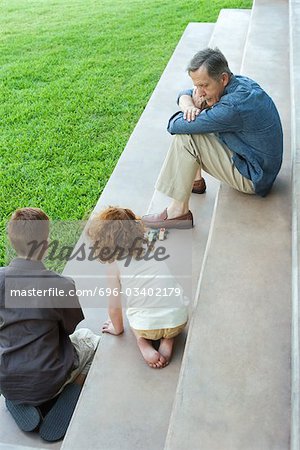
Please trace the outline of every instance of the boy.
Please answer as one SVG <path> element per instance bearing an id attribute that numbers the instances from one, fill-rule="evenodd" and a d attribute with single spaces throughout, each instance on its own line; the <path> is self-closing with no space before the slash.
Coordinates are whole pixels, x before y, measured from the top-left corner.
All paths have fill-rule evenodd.
<path id="1" fill-rule="evenodd" d="M 39 208 L 23 208 L 15 211 L 10 219 L 8 227 L 8 237 L 18 256 L 6 267 L 0 269 L 0 390 L 8 402 L 6 406 L 27 405 L 38 406 L 57 396 L 67 384 L 74 382 L 82 385 L 90 366 L 100 338 L 87 329 L 80 329 L 74 332 L 76 327 L 84 318 L 79 302 L 73 280 L 64 277 L 46 269 L 42 261 L 46 251 L 49 233 L 49 217 Z M 37 243 L 35 251 L 32 242 Z"/>

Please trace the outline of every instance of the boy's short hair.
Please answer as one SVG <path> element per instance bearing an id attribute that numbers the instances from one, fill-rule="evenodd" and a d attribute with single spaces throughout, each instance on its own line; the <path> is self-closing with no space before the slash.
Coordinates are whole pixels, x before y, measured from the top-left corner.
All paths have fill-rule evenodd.
<path id="1" fill-rule="evenodd" d="M 36 242 L 39 244 L 47 241 L 49 234 L 49 218 L 45 212 L 38 208 L 27 207 L 18 209 L 13 213 L 8 224 L 8 237 L 13 247 L 19 256 L 28 257 L 32 251 L 32 242 Z M 39 254 L 41 250 L 39 247 Z"/>

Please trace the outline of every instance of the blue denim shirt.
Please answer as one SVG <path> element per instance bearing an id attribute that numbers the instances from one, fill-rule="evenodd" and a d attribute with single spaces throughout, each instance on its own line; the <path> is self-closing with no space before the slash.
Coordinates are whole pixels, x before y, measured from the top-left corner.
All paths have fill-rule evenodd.
<path id="1" fill-rule="evenodd" d="M 274 102 L 256 82 L 244 76 L 232 75 L 229 83 L 225 88 L 223 94 L 218 102 L 210 108 L 201 112 L 194 121 L 189 122 L 183 119 L 183 112 L 178 112 L 169 119 L 168 130 L 171 134 L 193 134 L 216 133 L 221 141 L 225 143 L 233 153 L 233 163 L 242 175 L 253 182 L 256 194 L 263 196 L 267 195 L 281 167 L 283 148 L 283 136 L 280 118 Z M 192 95 L 193 89 L 180 92 L 178 99 L 183 95 Z"/>

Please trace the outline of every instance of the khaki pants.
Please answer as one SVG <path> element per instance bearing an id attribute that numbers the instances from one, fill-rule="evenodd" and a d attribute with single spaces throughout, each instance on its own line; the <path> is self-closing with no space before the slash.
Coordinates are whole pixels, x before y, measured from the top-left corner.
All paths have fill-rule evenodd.
<path id="1" fill-rule="evenodd" d="M 185 202 L 189 200 L 197 169 L 203 170 L 219 180 L 224 182 L 238 191 L 249 194 L 255 193 L 252 181 L 242 176 L 232 161 L 232 151 L 223 143 L 218 138 L 214 133 L 209 134 L 177 135 L 176 134 L 167 155 L 155 186 L 157 190 L 178 201 Z"/>
<path id="2" fill-rule="evenodd" d="M 100 336 L 95 334 L 91 330 L 84 328 L 80 328 L 70 335 L 70 339 L 76 351 L 78 358 L 78 366 L 71 371 L 69 377 L 61 387 L 54 397 L 61 393 L 65 386 L 73 382 L 80 374 L 85 375 L 88 373 L 94 357 L 97 348 L 100 340 Z"/>

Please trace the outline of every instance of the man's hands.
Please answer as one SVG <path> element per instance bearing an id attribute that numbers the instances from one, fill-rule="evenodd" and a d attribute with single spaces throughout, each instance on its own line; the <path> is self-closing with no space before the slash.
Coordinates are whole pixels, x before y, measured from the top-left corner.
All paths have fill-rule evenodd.
<path id="1" fill-rule="evenodd" d="M 120 330 L 116 330 L 110 319 L 109 319 L 103 324 L 102 329 L 102 333 L 108 333 L 116 336 L 122 334 L 124 331 L 124 329 Z"/>
<path id="2" fill-rule="evenodd" d="M 194 106 L 193 106 L 186 108 L 183 112 L 183 118 L 189 122 L 192 121 L 194 121 L 196 117 L 200 114 L 201 110 L 198 108 Z"/>
<path id="3" fill-rule="evenodd" d="M 180 97 L 179 101 L 179 105 L 183 113 L 183 118 L 189 122 L 194 121 L 203 109 L 207 108 L 207 105 L 205 100 L 197 94 L 197 90 L 195 87 L 192 97 L 188 95 L 184 95 Z"/>

